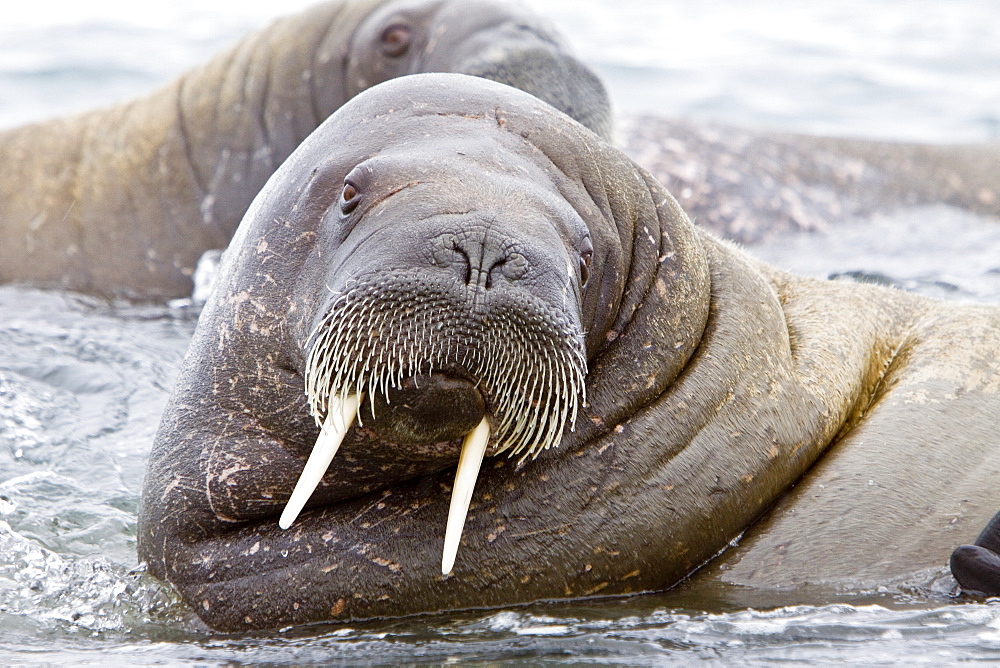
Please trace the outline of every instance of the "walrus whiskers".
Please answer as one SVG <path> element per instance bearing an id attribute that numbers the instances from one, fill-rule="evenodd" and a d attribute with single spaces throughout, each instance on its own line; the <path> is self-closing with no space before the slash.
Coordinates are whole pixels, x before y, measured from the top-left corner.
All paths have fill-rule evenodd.
<path id="1" fill-rule="evenodd" d="M 476 479 L 491 436 L 496 438 L 496 453 L 507 451 L 522 462 L 559 443 L 563 429 L 574 424 L 580 402 L 585 400 L 586 363 L 581 336 L 530 302 L 502 309 L 499 314 L 483 313 L 473 298 L 438 287 L 415 297 L 413 285 L 362 284 L 339 296 L 311 333 L 304 384 L 312 415 L 321 426 L 320 436 L 278 524 L 283 528 L 289 527 L 323 476 L 354 418 L 363 421 L 357 409 L 364 395 L 389 397 L 389 389 L 401 388 L 406 378 L 443 369 L 458 368 L 475 381 L 489 399 L 497 429 L 492 431 L 487 416 L 464 438 L 447 523 L 441 572 L 451 573 Z"/>
<path id="2" fill-rule="evenodd" d="M 455 295 L 435 293 L 421 297 L 393 285 L 361 285 L 340 296 L 317 325 L 310 338 L 305 387 L 311 410 L 319 426 L 328 411 L 326 404 L 330 395 L 363 392 L 387 396 L 390 389 L 402 387 L 405 378 L 455 366 L 483 385 L 492 403 L 498 452 L 525 453 L 521 459 L 533 458 L 538 452 L 557 443 L 564 426 L 573 423 L 585 393 L 586 364 L 580 336 L 555 323 L 529 304 L 515 318 L 507 308 L 502 314 L 479 314 Z M 405 314 L 405 319 L 386 317 L 392 313 Z M 380 292 L 377 300 L 370 299 L 373 291 Z"/>

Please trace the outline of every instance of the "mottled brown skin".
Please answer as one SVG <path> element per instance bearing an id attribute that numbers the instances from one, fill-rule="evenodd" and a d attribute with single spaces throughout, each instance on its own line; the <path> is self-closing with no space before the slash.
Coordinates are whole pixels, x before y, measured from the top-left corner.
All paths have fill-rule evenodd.
<path id="1" fill-rule="evenodd" d="M 190 295 L 194 266 L 203 251 L 226 246 L 251 201 L 277 167 L 323 119 L 358 92 L 391 77 L 423 71 L 456 71 L 492 78 L 539 95 L 604 135 L 611 133 L 609 103 L 600 81 L 567 52 L 556 33 L 531 12 L 491 0 L 343 0 L 324 4 L 280 20 L 240 42 L 220 56 L 142 99 L 69 118 L 47 121 L 0 133 L 0 281 L 70 289 L 110 297 L 156 299 Z"/>
<path id="2" fill-rule="evenodd" d="M 1000 143 L 942 145 L 884 142 L 757 131 L 719 125 L 641 116 L 621 122 L 620 134 L 623 150 L 669 189 L 694 222 L 722 236 L 745 243 L 753 243 L 797 232 L 830 229 L 843 222 L 906 207 L 944 203 L 1000 220 Z"/>
<path id="3" fill-rule="evenodd" d="M 927 568 L 941 574 L 953 547 L 970 539 L 995 511 L 1000 452 L 993 419 L 1000 409 L 1000 308 L 947 304 L 880 287 L 798 278 L 763 264 L 693 226 L 664 188 L 619 152 L 567 117 L 521 92 L 459 75 L 418 75 L 383 84 L 348 103 L 299 148 L 255 201 L 234 241 L 158 432 L 144 486 L 138 537 L 139 556 L 156 576 L 169 581 L 208 624 L 222 630 L 241 630 L 325 620 L 348 620 L 569 598 L 663 590 L 688 577 L 746 531 L 744 539 L 705 569 L 704 588 L 722 582 L 759 590 L 816 585 L 851 591 L 874 582 L 925 581 Z M 353 427 L 307 510 L 287 532 L 276 521 L 318 433 L 302 395 L 306 337 L 329 288 L 361 268 L 353 254 L 387 253 L 386 274 L 396 261 L 417 262 L 429 241 L 417 235 L 401 245 L 393 231 L 438 210 L 443 231 L 488 204 L 497 235 L 524 234 L 524 220 L 536 220 L 535 247 L 555 260 L 528 264 L 538 294 L 566 284 L 566 315 L 586 332 L 588 406 L 559 446 L 520 467 L 504 456 L 484 460 L 453 573 L 445 578 L 438 569 L 458 441 L 415 447 L 384 441 L 367 428 Z M 346 174 L 369 159 L 377 163 L 376 205 L 349 226 L 337 211 Z M 581 247 L 566 231 L 584 224 L 594 252 L 588 282 L 559 267 Z"/>

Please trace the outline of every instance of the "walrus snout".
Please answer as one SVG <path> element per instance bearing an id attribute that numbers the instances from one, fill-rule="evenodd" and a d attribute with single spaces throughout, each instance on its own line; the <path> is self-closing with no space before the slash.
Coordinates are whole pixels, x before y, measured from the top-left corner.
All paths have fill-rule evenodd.
<path id="1" fill-rule="evenodd" d="M 463 438 L 481 422 L 485 413 L 485 403 L 479 388 L 469 380 L 442 373 L 415 375 L 403 381 L 400 387 L 389 388 L 386 394 L 377 393 L 369 398 L 371 405 L 362 408 L 363 424 L 385 441 L 402 445 L 421 445 L 444 442 Z"/>
<path id="2" fill-rule="evenodd" d="M 515 249 L 515 244 L 509 239 L 497 239 L 495 234 L 491 236 L 482 228 L 473 226 L 469 228 L 440 235 L 432 242 L 433 264 L 438 267 L 450 269 L 464 285 L 486 289 L 491 289 L 496 285 L 513 282 L 525 278 L 529 271 L 529 259 Z"/>

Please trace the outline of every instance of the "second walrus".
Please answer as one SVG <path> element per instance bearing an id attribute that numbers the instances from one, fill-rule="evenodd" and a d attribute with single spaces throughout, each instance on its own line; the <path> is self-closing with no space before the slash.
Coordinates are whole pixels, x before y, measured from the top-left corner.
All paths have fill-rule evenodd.
<path id="1" fill-rule="evenodd" d="M 609 104 L 601 81 L 569 53 L 558 35 L 535 14 L 496 0 L 344 0 L 329 2 L 281 20 L 247 38 L 213 60 L 143 98 L 99 111 L 0 132 L 0 281 L 70 289 L 110 297 L 158 299 L 190 295 L 195 264 L 205 250 L 225 247 L 252 199 L 283 160 L 327 116 L 360 91 L 392 77 L 419 72 L 460 72 L 498 80 L 543 98 L 606 137 L 612 132 Z"/>

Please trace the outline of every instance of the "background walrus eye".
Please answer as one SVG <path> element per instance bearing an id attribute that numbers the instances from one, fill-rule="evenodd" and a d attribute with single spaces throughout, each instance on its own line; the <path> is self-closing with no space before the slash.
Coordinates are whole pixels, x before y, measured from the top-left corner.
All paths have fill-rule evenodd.
<path id="1" fill-rule="evenodd" d="M 411 42 L 411 32 L 408 27 L 401 25 L 391 25 L 384 30 L 381 36 L 382 50 L 385 55 L 392 57 L 397 57 L 403 55 L 408 49 Z"/>
<path id="2" fill-rule="evenodd" d="M 589 268 L 593 254 L 592 251 L 586 251 L 580 254 L 580 274 L 581 286 L 585 286 L 589 277 Z"/>
<path id="3" fill-rule="evenodd" d="M 355 209 L 360 200 L 360 195 L 359 191 L 355 185 L 349 182 L 345 182 L 341 199 L 341 209 L 344 214 L 349 213 Z"/>

